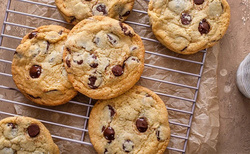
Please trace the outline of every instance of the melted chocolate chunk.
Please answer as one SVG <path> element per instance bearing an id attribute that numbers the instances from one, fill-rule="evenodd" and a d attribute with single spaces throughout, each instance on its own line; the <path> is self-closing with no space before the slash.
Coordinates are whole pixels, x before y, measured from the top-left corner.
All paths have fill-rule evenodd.
<path id="1" fill-rule="evenodd" d="M 137 129 L 141 132 L 146 132 L 148 128 L 148 124 L 146 118 L 144 117 L 139 117 L 141 118 L 137 119 L 136 124 Z"/>
<path id="2" fill-rule="evenodd" d="M 112 37 L 112 35 L 107 34 L 108 40 L 112 45 L 116 44 L 117 42 L 117 40 L 116 39 Z"/>
<path id="3" fill-rule="evenodd" d="M 115 134 L 115 132 L 113 128 L 111 127 L 107 127 L 109 128 L 106 128 L 103 134 L 106 139 L 111 141 L 112 140 L 116 139 L 114 138 Z"/>
<path id="4" fill-rule="evenodd" d="M 187 48 L 187 46 L 181 50 L 182 51 L 186 50 Z"/>
<path id="5" fill-rule="evenodd" d="M 47 93 L 59 91 L 56 89 L 53 90 L 50 90 L 45 93 Z"/>
<path id="6" fill-rule="evenodd" d="M 98 12 L 102 12 L 104 14 L 102 15 L 107 15 L 106 7 L 107 6 L 103 4 L 99 4 L 96 8 L 96 9 Z"/>
<path id="7" fill-rule="evenodd" d="M 123 17 L 128 16 L 130 13 L 130 11 L 127 11 L 126 13 L 121 16 Z"/>
<path id="8" fill-rule="evenodd" d="M 204 0 L 194 0 L 194 2 L 196 5 L 200 5 L 204 3 Z"/>
<path id="9" fill-rule="evenodd" d="M 106 150 L 105 148 L 104 154 L 107 154 L 108 152 L 107 148 Z"/>
<path id="10" fill-rule="evenodd" d="M 30 39 L 34 38 L 37 34 L 39 32 L 34 32 L 36 31 L 32 32 L 28 35 L 29 40 Z"/>
<path id="11" fill-rule="evenodd" d="M 38 125 L 36 124 L 31 124 L 27 129 L 28 133 L 30 137 L 37 137 L 35 136 L 39 135 L 40 131 L 40 129 Z"/>
<path id="12" fill-rule="evenodd" d="M 191 23 L 192 19 L 190 15 L 186 13 L 182 13 L 181 16 L 181 21 L 183 25 L 189 25 Z"/>
<path id="13" fill-rule="evenodd" d="M 102 133 L 105 129 L 105 126 L 102 127 Z"/>
<path id="14" fill-rule="evenodd" d="M 78 63 L 76 64 L 81 65 L 83 62 L 83 60 L 81 60 L 76 62 Z"/>
<path id="15" fill-rule="evenodd" d="M 46 50 L 46 54 L 49 49 L 50 44 L 48 40 L 47 42 L 47 46 Z"/>
<path id="16" fill-rule="evenodd" d="M 15 129 L 16 128 L 16 124 L 12 123 L 8 123 L 7 126 L 13 128 L 11 129 Z"/>
<path id="17" fill-rule="evenodd" d="M 203 19 L 199 24 L 199 25 L 198 29 L 201 34 L 202 36 L 202 34 L 206 34 L 209 33 L 210 29 L 210 26 L 206 19 Z"/>
<path id="18" fill-rule="evenodd" d="M 136 47 L 135 45 L 131 50 L 133 51 L 134 50 L 138 49 L 137 45 Z"/>
<path id="19" fill-rule="evenodd" d="M 160 131 L 158 129 L 156 132 L 157 140 L 160 141 L 161 140 L 160 137 Z"/>
<path id="20" fill-rule="evenodd" d="M 71 55 L 71 51 L 70 48 L 66 47 L 66 49 Z"/>
<path id="21" fill-rule="evenodd" d="M 147 93 L 146 94 L 146 97 L 150 97 L 152 96 Z"/>
<path id="22" fill-rule="evenodd" d="M 63 31 L 64 30 L 61 30 L 57 33 L 60 35 L 62 35 Z"/>
<path id="23" fill-rule="evenodd" d="M 38 65 L 34 65 L 30 68 L 30 72 L 29 73 L 31 78 L 39 78 L 40 74 L 41 74 L 42 70 L 41 66 Z"/>
<path id="24" fill-rule="evenodd" d="M 134 147 L 134 143 L 130 140 L 126 140 L 124 144 L 123 142 L 123 150 L 128 153 L 132 151 Z"/>
<path id="25" fill-rule="evenodd" d="M 71 67 L 71 63 L 70 60 L 66 59 L 66 65 L 70 68 Z"/>
<path id="26" fill-rule="evenodd" d="M 35 97 L 32 95 L 28 94 L 28 96 L 34 99 L 40 99 L 42 97 L 37 96 L 39 97 Z"/>
<path id="27" fill-rule="evenodd" d="M 131 32 L 126 25 L 125 25 L 121 22 L 119 22 L 121 28 L 125 35 L 132 37 L 135 35 L 131 33 Z"/>
<path id="28" fill-rule="evenodd" d="M 94 54 L 92 54 L 92 58 L 95 59 L 97 59 L 97 56 Z"/>
<path id="29" fill-rule="evenodd" d="M 89 67 L 96 68 L 98 67 L 98 63 L 93 63 L 89 65 L 91 66 Z"/>
<path id="30" fill-rule="evenodd" d="M 115 65 L 112 69 L 113 74 L 116 76 L 121 76 L 124 72 L 123 67 L 120 65 Z"/>
<path id="31" fill-rule="evenodd" d="M 114 108 L 110 105 L 108 105 L 110 112 L 112 118 L 116 112 L 115 112 Z"/>
<path id="32" fill-rule="evenodd" d="M 89 82 L 88 84 L 91 89 L 95 89 L 99 87 L 95 86 L 95 83 L 97 79 L 95 76 L 91 76 L 88 78 Z"/>

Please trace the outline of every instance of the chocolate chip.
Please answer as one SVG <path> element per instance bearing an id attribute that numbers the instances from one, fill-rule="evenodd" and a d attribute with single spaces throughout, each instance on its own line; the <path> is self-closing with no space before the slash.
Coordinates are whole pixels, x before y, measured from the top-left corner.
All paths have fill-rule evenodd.
<path id="1" fill-rule="evenodd" d="M 131 51 L 138 49 L 138 48 L 139 47 L 135 46 L 131 48 Z"/>
<path id="2" fill-rule="evenodd" d="M 83 62 L 83 60 L 81 60 L 76 62 L 78 63 L 76 64 L 81 65 Z"/>
<path id="3" fill-rule="evenodd" d="M 196 5 L 200 5 L 204 3 L 204 0 L 194 0 L 194 2 Z"/>
<path id="4" fill-rule="evenodd" d="M 47 43 L 46 54 L 49 49 L 50 44 L 47 40 Z"/>
<path id="5" fill-rule="evenodd" d="M 108 152 L 107 148 L 106 150 L 105 148 L 104 154 L 107 154 Z"/>
<path id="6" fill-rule="evenodd" d="M 210 29 L 210 26 L 206 19 L 203 19 L 199 24 L 199 25 L 198 29 L 201 34 L 202 36 L 202 34 L 206 34 L 209 33 Z"/>
<path id="7" fill-rule="evenodd" d="M 139 117 L 141 118 L 137 119 L 136 124 L 137 129 L 141 132 L 143 132 L 147 131 L 148 127 L 148 125 L 147 121 L 145 117 Z"/>
<path id="8" fill-rule="evenodd" d="M 138 62 L 139 64 L 139 59 L 138 59 L 134 57 L 132 57 L 131 60 L 134 61 Z"/>
<path id="9" fill-rule="evenodd" d="M 71 51 L 70 48 L 66 47 L 66 49 L 71 55 Z"/>
<path id="10" fill-rule="evenodd" d="M 34 38 L 37 34 L 37 32 L 33 31 L 35 32 L 31 32 L 28 36 L 29 40 L 30 39 Z"/>
<path id="11" fill-rule="evenodd" d="M 119 24 L 121 28 L 121 29 L 124 33 L 126 35 L 132 37 L 135 35 L 131 33 L 131 32 L 126 25 L 121 22 L 119 22 Z"/>
<path id="12" fill-rule="evenodd" d="M 98 63 L 94 63 L 90 64 L 90 67 L 94 68 L 98 67 Z"/>
<path id="13" fill-rule="evenodd" d="M 102 15 L 107 15 L 106 5 L 102 4 L 98 4 L 98 7 L 97 5 L 96 9 L 98 12 L 102 12 L 104 14 Z"/>
<path id="14" fill-rule="evenodd" d="M 147 93 L 146 94 L 146 97 L 150 97 L 152 96 Z"/>
<path id="15" fill-rule="evenodd" d="M 126 140 L 123 144 L 123 150 L 128 153 L 132 151 L 134 147 L 134 143 L 130 140 Z"/>
<path id="16" fill-rule="evenodd" d="M 112 69 L 113 74 L 116 76 L 120 76 L 124 73 L 123 68 L 121 65 L 115 65 Z"/>
<path id="17" fill-rule="evenodd" d="M 181 52 L 187 49 L 187 46 L 181 50 Z"/>
<path id="18" fill-rule="evenodd" d="M 33 65 L 30 69 L 29 73 L 32 79 L 33 78 L 39 78 L 40 74 L 41 74 L 42 70 L 41 66 L 37 65 Z"/>
<path id="19" fill-rule="evenodd" d="M 98 65 L 99 64 L 94 62 L 90 64 L 89 63 L 90 67 L 95 68 L 98 66 Z M 93 55 L 91 56 L 93 59 L 97 59 L 97 56 L 95 54 L 91 54 Z"/>
<path id="20" fill-rule="evenodd" d="M 95 59 L 97 59 L 97 56 L 94 54 L 92 54 L 92 58 Z"/>
<path id="21" fill-rule="evenodd" d="M 39 97 L 36 97 L 32 95 L 28 94 L 28 96 L 34 99 L 41 99 L 41 97 L 37 96 Z"/>
<path id="22" fill-rule="evenodd" d="M 15 50 L 14 55 L 18 54 L 17 50 L 16 52 Z"/>
<path id="23" fill-rule="evenodd" d="M 112 45 L 116 44 L 117 42 L 116 38 L 110 34 L 107 34 L 108 40 Z"/>
<path id="24" fill-rule="evenodd" d="M 76 19 L 76 17 L 74 16 L 69 17 L 71 18 L 70 23 L 73 23 Z"/>
<path id="25" fill-rule="evenodd" d="M 63 31 L 64 30 L 61 30 L 57 33 L 60 35 L 62 35 Z"/>
<path id="26" fill-rule="evenodd" d="M 35 137 L 40 133 L 40 129 L 38 125 L 36 124 L 32 124 L 27 128 L 29 136 L 31 137 Z"/>
<path id="27" fill-rule="evenodd" d="M 130 13 L 130 11 L 127 11 L 126 13 L 121 16 L 125 17 L 123 16 L 128 16 Z"/>
<path id="28" fill-rule="evenodd" d="M 102 127 L 102 133 L 105 129 L 105 126 Z"/>
<path id="29" fill-rule="evenodd" d="M 13 128 L 11 129 L 15 129 L 16 128 L 16 124 L 12 123 L 8 123 L 7 126 Z"/>
<path id="30" fill-rule="evenodd" d="M 158 129 L 156 132 L 157 140 L 160 141 L 161 140 L 160 137 L 160 131 Z"/>
<path id="31" fill-rule="evenodd" d="M 95 83 L 97 79 L 95 76 L 91 76 L 88 78 L 89 82 L 88 84 L 91 89 L 95 89 L 99 87 L 95 86 Z"/>
<path id="32" fill-rule="evenodd" d="M 110 112 L 112 118 L 116 112 L 115 112 L 114 108 L 110 105 L 108 105 Z"/>
<path id="33" fill-rule="evenodd" d="M 192 19 L 190 15 L 186 13 L 182 13 L 181 16 L 181 21 L 183 25 L 189 25 L 191 23 Z"/>
<path id="34" fill-rule="evenodd" d="M 71 63 L 70 60 L 66 59 L 66 65 L 70 68 L 71 67 Z"/>
<path id="35" fill-rule="evenodd" d="M 113 128 L 111 127 L 109 127 L 105 129 L 104 133 L 103 133 L 105 138 L 108 140 L 114 140 L 115 132 Z"/>

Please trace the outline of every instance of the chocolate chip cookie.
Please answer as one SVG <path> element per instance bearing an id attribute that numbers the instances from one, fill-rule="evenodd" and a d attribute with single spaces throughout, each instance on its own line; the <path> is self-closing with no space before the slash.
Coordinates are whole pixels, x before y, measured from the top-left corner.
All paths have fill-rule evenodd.
<path id="1" fill-rule="evenodd" d="M 64 56 L 63 56 L 66 69 L 67 70 L 69 79 L 72 83 L 75 89 L 85 95 L 94 99 L 106 99 L 113 98 L 124 93 L 132 87 L 139 79 L 143 71 L 144 65 L 144 58 L 145 50 L 141 39 L 134 31 L 131 27 L 114 19 L 103 16 L 94 16 L 84 20 L 75 26 L 71 31 L 65 44 L 64 52 Z"/>
<path id="2" fill-rule="evenodd" d="M 47 153 L 54 154 L 59 154 L 59 149 L 55 143 L 53 141 L 49 132 L 45 126 L 42 123 L 35 119 L 27 117 L 10 117 L 4 119 L 0 121 L 0 154 L 14 154 L 18 153 L 27 154 L 49 154 Z"/>
<path id="3" fill-rule="evenodd" d="M 118 97 L 108 100 L 100 100 L 96 103 L 91 112 L 89 122 L 88 128 L 91 142 L 98 153 L 102 153 L 106 154 L 117 153 L 122 154 L 120 153 L 156 154 L 160 154 L 164 152 L 169 142 L 170 138 L 170 129 L 168 121 L 168 113 L 164 104 L 160 97 L 148 89 L 140 86 L 135 86 L 124 94 Z"/>
<path id="4" fill-rule="evenodd" d="M 59 11 L 68 23 L 76 24 L 82 20 L 92 16 L 99 16 L 101 15 L 110 17 L 119 20 L 124 21 L 129 15 L 132 9 L 134 4 L 134 0 L 104 0 L 100 1 L 96 0 L 55 0 L 55 2 Z"/>
<path id="5" fill-rule="evenodd" d="M 29 99 L 34 102 L 42 105 L 53 106 L 63 104 L 67 102 L 74 97 L 78 93 L 74 89 L 72 85 L 68 80 L 67 73 L 63 64 L 62 58 L 63 56 L 63 50 L 64 46 L 69 30 L 66 29 L 60 26 L 52 25 L 40 27 L 24 37 L 21 43 L 17 48 L 13 58 L 12 67 L 12 73 L 14 81 L 21 92 Z"/>
<path id="6" fill-rule="evenodd" d="M 152 29 L 157 39 L 164 45 L 171 50 L 181 54 L 192 54 L 197 52 L 200 50 L 211 47 L 217 43 L 224 35 L 229 25 L 230 17 L 230 8 L 226 0 L 151 0 L 149 4 L 148 13 L 150 18 L 150 22 L 152 25 Z"/>

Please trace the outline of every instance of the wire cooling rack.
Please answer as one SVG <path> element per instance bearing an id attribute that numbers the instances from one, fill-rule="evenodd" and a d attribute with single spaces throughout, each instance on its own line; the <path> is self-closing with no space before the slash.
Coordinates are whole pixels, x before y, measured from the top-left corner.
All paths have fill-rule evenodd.
<path id="1" fill-rule="evenodd" d="M 56 6 L 46 3 L 41 0 L 34 1 L 28 0 L 8 0 L 0 37 L 0 67 L 0 80 L 0 120 L 7 116 L 13 116 L 24 115 L 21 113 L 17 113 L 11 108 L 4 109 L 8 105 L 25 107 L 31 109 L 31 111 L 36 112 L 37 110 L 42 111 L 48 114 L 59 114 L 64 116 L 68 116 L 72 118 L 83 119 L 82 126 L 76 126 L 62 123 L 61 121 L 55 121 L 44 118 L 37 118 L 46 125 L 50 125 L 58 127 L 61 129 L 66 129 L 70 131 L 76 131 L 80 132 L 78 138 L 54 132 L 51 136 L 55 139 L 67 141 L 76 144 L 81 144 L 91 146 L 91 144 L 87 138 L 87 126 L 90 111 L 95 101 L 89 98 L 84 99 L 88 101 L 73 100 L 67 103 L 67 108 L 75 107 L 76 108 L 84 108 L 84 114 L 78 113 L 73 113 L 62 107 L 58 108 L 39 106 L 32 103 L 27 103 L 27 101 L 17 101 L 8 95 L 13 95 L 12 91 L 19 93 L 13 82 L 11 72 L 11 62 L 13 54 L 23 36 L 35 28 L 25 23 L 16 23 L 14 17 L 20 16 L 20 19 L 26 20 L 27 18 L 31 18 L 35 22 L 38 20 L 43 20 L 47 23 L 50 22 L 65 25 L 66 27 L 70 25 L 61 18 L 46 16 L 46 13 L 38 15 L 34 13 L 28 13 L 24 11 L 15 10 L 15 6 L 22 6 L 26 8 L 27 4 L 35 6 L 39 8 L 43 7 L 50 11 L 57 11 Z M 200 58 L 192 58 L 192 56 L 183 56 L 166 52 L 153 51 L 152 48 L 148 50 L 146 45 L 146 54 L 149 56 L 153 56 L 175 61 L 179 61 L 185 63 L 197 65 L 197 73 L 190 72 L 176 68 L 168 68 L 168 66 L 159 66 L 145 62 L 145 67 L 150 68 L 153 70 L 162 70 L 171 73 L 181 74 L 195 79 L 195 85 L 188 85 L 163 79 L 159 79 L 148 75 L 142 75 L 141 79 L 151 82 L 161 83 L 176 87 L 178 89 L 184 88 L 192 91 L 192 98 L 187 98 L 182 96 L 161 92 L 154 91 L 161 97 L 166 97 L 178 101 L 182 101 L 191 103 L 190 108 L 188 111 L 168 106 L 169 113 L 174 114 L 182 114 L 188 117 L 186 122 L 180 121 L 178 119 L 174 119 L 169 118 L 170 127 L 176 128 L 180 127 L 185 130 L 185 133 L 179 134 L 171 130 L 171 140 L 177 139 L 181 140 L 182 145 L 178 147 L 175 147 L 171 144 L 166 148 L 174 152 L 184 153 L 186 152 L 187 144 L 189 137 L 191 126 L 199 89 L 204 64 L 206 56 L 206 50 L 200 51 Z M 140 28 L 150 28 L 149 23 L 139 23 L 132 20 L 125 21 L 132 26 L 136 26 Z M 160 44 L 155 38 L 145 36 L 141 36 L 144 43 L 148 41 Z M 143 15 L 147 16 L 146 10 L 133 9 L 133 14 Z M 20 30 L 19 36 L 9 33 L 10 26 L 17 31 L 15 34 Z M 25 29 L 25 32 L 21 31 L 20 29 Z M 8 46 L 5 44 L 10 44 L 10 40 L 12 44 Z M 149 0 L 143 0 L 147 2 Z"/>

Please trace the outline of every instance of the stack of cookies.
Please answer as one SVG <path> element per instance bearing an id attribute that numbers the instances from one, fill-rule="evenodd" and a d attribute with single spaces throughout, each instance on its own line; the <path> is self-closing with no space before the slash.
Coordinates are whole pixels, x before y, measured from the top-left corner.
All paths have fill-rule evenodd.
<path id="1" fill-rule="evenodd" d="M 12 69 L 13 79 L 20 91 L 30 100 L 41 105 L 52 106 L 64 104 L 73 98 L 79 92 L 91 98 L 99 100 L 91 111 L 88 128 L 91 142 L 98 153 L 163 153 L 168 145 L 170 137 L 170 130 L 168 120 L 168 114 L 164 102 L 153 92 L 146 88 L 139 86 L 134 86 L 139 79 L 143 71 L 145 50 L 141 39 L 130 26 L 122 22 L 129 16 L 135 0 L 117 0 L 111 1 L 105 0 L 101 1 L 91 0 L 56 0 L 56 4 L 60 12 L 66 21 L 75 25 L 71 31 L 63 27 L 54 25 L 41 26 L 24 37 L 21 43 L 17 48 L 13 58 Z M 212 46 L 221 39 L 225 33 L 229 23 L 230 11 L 226 0 L 150 0 L 148 11 L 154 34 L 161 43 L 171 50 L 181 54 L 191 54 Z M 20 117 L 15 119 L 8 119 L 1 123 L 0 132 L 6 136 L 5 130 L 14 131 L 29 132 L 29 125 L 36 125 L 37 121 L 25 123 L 27 117 Z M 2 146 L 0 139 L 0 150 L 18 152 L 21 148 L 13 148 L 14 141 L 10 139 L 3 142 L 9 143 Z M 37 151 L 49 152 L 46 145 Z M 57 147 L 54 146 L 52 153 L 57 153 Z M 39 128 L 43 127 L 39 122 Z M 35 148 L 36 145 L 29 144 Z"/>

